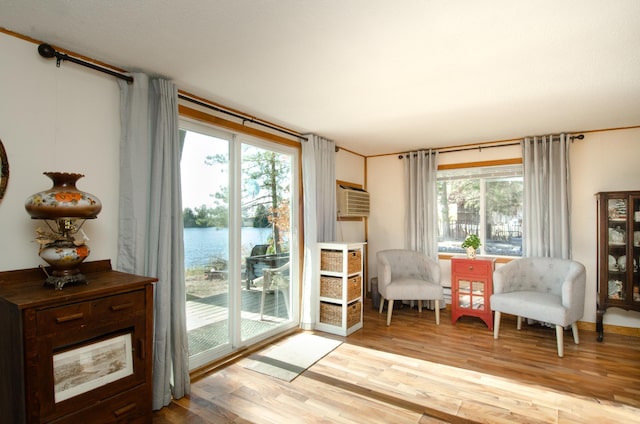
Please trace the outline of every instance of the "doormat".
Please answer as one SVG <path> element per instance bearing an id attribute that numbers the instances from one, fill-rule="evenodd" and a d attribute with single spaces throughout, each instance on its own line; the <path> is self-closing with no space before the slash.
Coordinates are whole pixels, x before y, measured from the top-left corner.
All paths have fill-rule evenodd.
<path id="1" fill-rule="evenodd" d="M 291 337 L 282 343 L 271 347 L 263 351 L 251 355 L 247 358 L 251 362 L 244 367 L 246 368 L 267 375 L 289 382 L 290 382 L 307 369 L 332 351 L 342 343 L 341 341 L 306 333 L 302 333 Z"/>

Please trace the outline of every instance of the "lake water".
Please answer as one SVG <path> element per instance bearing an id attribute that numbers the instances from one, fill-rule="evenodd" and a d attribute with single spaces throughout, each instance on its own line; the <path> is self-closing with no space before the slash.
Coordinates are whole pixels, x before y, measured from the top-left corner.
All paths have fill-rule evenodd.
<path id="1" fill-rule="evenodd" d="M 229 233 L 227 228 L 220 228 L 211 227 L 207 228 L 184 228 L 184 235 L 185 259 L 185 268 L 199 268 L 211 262 L 212 258 L 221 258 L 228 260 L 228 241 Z M 257 244 L 267 244 L 268 239 L 271 234 L 271 228 L 263 228 L 243 227 L 241 231 L 242 241 L 242 255 L 248 254 L 253 246 Z"/>

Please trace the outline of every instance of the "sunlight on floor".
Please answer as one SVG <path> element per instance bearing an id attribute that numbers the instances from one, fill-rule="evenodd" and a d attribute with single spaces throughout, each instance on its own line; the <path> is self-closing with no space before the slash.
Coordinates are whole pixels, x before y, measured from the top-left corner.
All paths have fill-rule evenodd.
<path id="1" fill-rule="evenodd" d="M 530 420 L 541 422 L 639 422 L 640 409 L 607 401 L 552 391 L 547 388 L 498 377 L 491 375 L 357 346 L 344 343 L 309 369 L 303 376 L 307 378 L 318 379 L 337 387 L 350 388 L 367 397 L 382 397 L 387 403 L 395 399 L 400 407 L 410 402 L 419 405 L 419 409 L 434 412 L 436 417 L 443 413 L 466 418 L 490 417 L 492 422 L 526 422 Z"/>

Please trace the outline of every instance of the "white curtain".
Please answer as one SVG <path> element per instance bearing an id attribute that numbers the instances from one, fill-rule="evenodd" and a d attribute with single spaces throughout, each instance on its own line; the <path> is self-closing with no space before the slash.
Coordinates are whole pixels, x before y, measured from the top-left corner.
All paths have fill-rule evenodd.
<path id="1" fill-rule="evenodd" d="M 569 259 L 571 255 L 570 220 L 570 207 L 571 203 L 570 192 L 569 151 L 570 142 L 568 135 L 562 134 L 558 136 L 528 137 L 522 141 L 524 167 L 523 256 L 555 257 Z"/>
<path id="2" fill-rule="evenodd" d="M 313 329 L 317 317 L 319 282 L 319 258 L 317 248 L 317 242 L 329 242 L 335 240 L 336 205 L 335 142 L 310 134 L 305 136 L 308 141 L 302 143 L 302 166 L 304 217 L 304 257 L 302 279 L 302 300 L 301 327 L 305 329 Z"/>
<path id="3" fill-rule="evenodd" d="M 172 398 L 180 398 L 189 393 L 188 347 L 186 328 L 182 207 L 181 202 L 180 162 L 182 147 L 179 135 L 177 100 L 177 88 L 169 81 L 161 79 L 149 79 L 145 74 L 134 74 L 134 84 L 129 84 L 120 80 L 121 108 L 120 183 L 119 227 L 117 268 L 125 272 L 159 278 L 154 289 L 153 401 L 153 409 L 157 410 L 169 404 Z"/>
<path id="4" fill-rule="evenodd" d="M 437 200 L 437 170 L 438 152 L 430 149 L 408 153 L 404 160 L 405 190 L 406 207 L 405 212 L 405 243 L 407 249 L 420 251 L 437 260 L 438 256 L 438 250 L 437 239 L 438 235 Z"/>

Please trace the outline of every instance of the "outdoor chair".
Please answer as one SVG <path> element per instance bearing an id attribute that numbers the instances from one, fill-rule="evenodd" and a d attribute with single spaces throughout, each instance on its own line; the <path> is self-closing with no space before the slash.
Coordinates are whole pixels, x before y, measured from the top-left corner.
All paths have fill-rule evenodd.
<path id="1" fill-rule="evenodd" d="M 288 262 L 281 266 L 276 268 L 267 268 L 263 269 L 262 283 L 262 289 L 260 309 L 260 319 L 263 320 L 265 301 L 265 299 L 267 292 L 274 292 L 275 302 L 278 298 L 278 293 L 281 293 L 285 301 L 285 306 L 288 317 L 290 311 L 289 298 L 290 297 L 289 288 L 290 284 L 289 271 L 290 263 Z M 277 314 L 277 302 L 275 308 Z"/>

